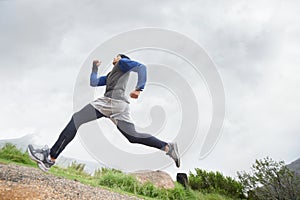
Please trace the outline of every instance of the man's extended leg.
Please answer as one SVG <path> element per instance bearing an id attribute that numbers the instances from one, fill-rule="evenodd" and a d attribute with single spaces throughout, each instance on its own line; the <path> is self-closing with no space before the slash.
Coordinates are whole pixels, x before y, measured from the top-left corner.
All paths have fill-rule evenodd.
<path id="1" fill-rule="evenodd" d="M 90 121 L 95 120 L 104 116 L 104 115 L 97 110 L 90 104 L 88 104 L 78 112 L 74 113 L 71 119 L 67 125 L 63 130 L 60 135 L 58 139 L 51 149 L 47 148 L 48 147 L 41 149 L 34 149 L 31 144 L 28 147 L 28 151 L 31 158 L 39 163 L 39 166 L 42 170 L 46 171 L 53 165 L 55 160 L 65 148 L 74 138 L 77 132 L 77 131 L 81 125 Z M 49 158 L 49 154 L 50 156 L 52 158 Z"/>
<path id="2" fill-rule="evenodd" d="M 167 152 L 167 156 L 168 154 L 175 162 L 177 167 L 181 166 L 180 165 L 180 162 L 178 150 L 177 145 L 176 143 L 167 143 L 163 141 L 162 141 L 155 137 L 149 134 L 143 133 L 138 133 L 135 128 L 134 124 L 122 120 L 118 120 L 117 125 L 118 130 L 127 138 L 129 142 L 134 143 L 142 144 L 147 146 L 156 148 Z"/>
<path id="3" fill-rule="evenodd" d="M 88 104 L 78 112 L 74 113 L 70 121 L 63 131 L 61 133 L 58 139 L 51 149 L 50 152 L 51 158 L 56 159 L 59 155 L 64 149 L 74 138 L 77 132 L 77 131 L 82 124 L 95 120 L 104 116 L 104 115 L 97 110 L 90 104 Z"/>

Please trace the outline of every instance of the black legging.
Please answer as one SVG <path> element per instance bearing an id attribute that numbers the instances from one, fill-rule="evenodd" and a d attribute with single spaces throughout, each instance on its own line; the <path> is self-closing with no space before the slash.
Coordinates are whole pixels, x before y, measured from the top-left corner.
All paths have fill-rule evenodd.
<path id="1" fill-rule="evenodd" d="M 88 104 L 79 111 L 74 113 L 70 121 L 61 133 L 58 139 L 51 149 L 50 154 L 52 158 L 56 159 L 65 148 L 74 138 L 80 126 L 85 123 L 92 121 L 105 116 L 97 110 L 90 104 Z M 133 143 L 137 143 L 152 147 L 163 150 L 167 143 L 156 138 L 148 134 L 136 132 L 134 124 L 124 121 L 118 119 L 117 126 L 118 130 L 127 138 L 129 142 Z"/>

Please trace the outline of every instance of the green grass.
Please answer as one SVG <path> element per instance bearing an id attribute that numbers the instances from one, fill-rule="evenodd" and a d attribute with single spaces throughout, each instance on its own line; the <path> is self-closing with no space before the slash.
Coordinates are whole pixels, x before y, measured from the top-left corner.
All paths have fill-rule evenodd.
<path id="1" fill-rule="evenodd" d="M 28 152 L 23 152 L 19 149 L 17 149 L 15 145 L 8 143 L 4 145 L 4 147 L 0 149 L 0 162 L 8 164 L 11 163 L 19 164 L 27 166 L 36 166 L 36 163 L 32 161 L 27 153 Z"/>
<path id="2" fill-rule="evenodd" d="M 56 166 L 52 167 L 49 172 L 50 173 L 56 176 L 78 181 L 84 184 L 107 189 L 111 191 L 150 200 L 153 199 L 180 200 L 229 200 L 230 198 L 217 194 L 204 194 L 198 191 L 195 191 L 191 189 L 184 189 L 183 186 L 176 182 L 175 183 L 175 189 L 161 189 L 156 187 L 150 182 L 144 184 L 140 184 L 135 177 L 127 174 L 123 173 L 119 170 L 103 168 L 95 171 L 94 175 L 90 175 L 84 171 L 84 164 L 73 162 L 67 169 Z M 12 144 L 6 144 L 0 151 L 0 163 L 7 164 L 12 163 L 25 166 L 36 167 L 36 163 L 31 160 L 28 155 L 27 152 L 23 153 Z"/>

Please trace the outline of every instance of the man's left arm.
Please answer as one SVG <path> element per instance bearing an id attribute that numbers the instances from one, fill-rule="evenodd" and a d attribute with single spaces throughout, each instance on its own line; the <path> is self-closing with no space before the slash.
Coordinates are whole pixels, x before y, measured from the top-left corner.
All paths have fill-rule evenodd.
<path id="1" fill-rule="evenodd" d="M 93 63 L 92 72 L 90 76 L 90 86 L 95 87 L 99 86 L 103 86 L 107 84 L 106 83 L 107 76 L 102 76 L 98 78 L 98 67 L 100 66 L 101 62 L 100 60 L 94 60 Z"/>

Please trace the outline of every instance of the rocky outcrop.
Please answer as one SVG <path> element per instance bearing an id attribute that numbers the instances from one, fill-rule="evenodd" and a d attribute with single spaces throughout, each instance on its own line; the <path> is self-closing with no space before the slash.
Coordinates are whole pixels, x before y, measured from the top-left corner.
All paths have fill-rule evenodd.
<path id="1" fill-rule="evenodd" d="M 171 189 L 175 187 L 174 182 L 169 174 L 163 171 L 157 170 L 158 171 L 153 171 L 147 170 L 149 171 L 140 171 L 132 173 L 129 174 L 134 175 L 141 184 L 148 182 L 149 182 L 153 183 L 156 187 L 168 189 Z"/>

